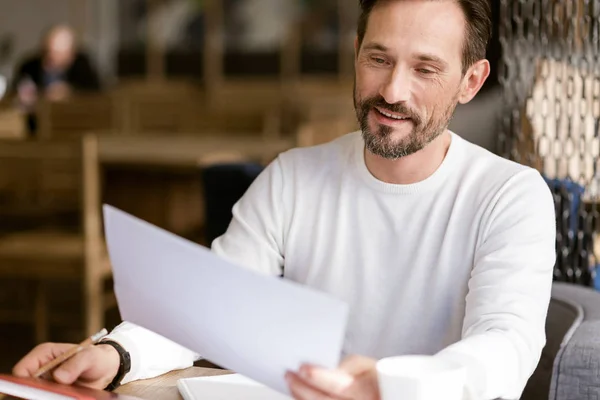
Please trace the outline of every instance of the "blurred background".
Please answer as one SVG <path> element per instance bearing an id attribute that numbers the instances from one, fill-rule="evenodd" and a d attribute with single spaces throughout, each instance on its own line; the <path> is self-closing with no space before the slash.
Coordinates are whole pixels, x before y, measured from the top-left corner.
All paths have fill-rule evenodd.
<path id="1" fill-rule="evenodd" d="M 357 129 L 352 100 L 354 42 L 359 1 L 325 0 L 0 0 L 0 355 L 0 372 L 7 372 L 24 352 L 40 341 L 79 341 L 85 335 L 120 322 L 115 300 L 111 292 L 110 268 L 102 235 L 100 204 L 109 203 L 170 231 L 206 246 L 227 228 L 231 207 L 265 165 L 281 152 L 294 147 L 318 144 Z M 598 0 L 492 0 L 494 33 L 488 52 L 493 74 L 475 100 L 458 108 L 450 127 L 463 137 L 499 155 L 537 168 L 546 178 L 555 196 L 557 211 L 557 251 L 556 280 L 594 287 L 596 278 L 595 238 L 598 227 L 597 209 L 600 97 L 599 63 L 600 5 Z"/>

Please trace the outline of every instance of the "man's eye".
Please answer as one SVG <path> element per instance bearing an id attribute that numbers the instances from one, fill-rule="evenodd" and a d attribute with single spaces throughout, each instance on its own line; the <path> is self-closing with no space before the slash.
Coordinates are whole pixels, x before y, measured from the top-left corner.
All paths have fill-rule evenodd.
<path id="1" fill-rule="evenodd" d="M 385 59 L 378 57 L 373 57 L 372 59 L 375 63 L 379 64 L 383 64 L 385 63 Z"/>
<path id="2" fill-rule="evenodd" d="M 435 71 L 429 69 L 423 68 L 419 68 L 421 69 L 417 69 L 418 72 L 424 74 L 433 74 Z"/>

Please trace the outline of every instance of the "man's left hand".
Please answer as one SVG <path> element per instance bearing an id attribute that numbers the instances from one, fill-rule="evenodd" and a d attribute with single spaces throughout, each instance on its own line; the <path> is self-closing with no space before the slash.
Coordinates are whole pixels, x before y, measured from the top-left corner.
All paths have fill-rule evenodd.
<path id="1" fill-rule="evenodd" d="M 360 356 L 351 356 L 342 361 L 337 369 L 331 370 L 309 365 L 302 366 L 298 372 L 288 372 L 286 376 L 293 398 L 297 400 L 350 400 L 354 399 L 369 400 L 380 400 L 376 368 L 376 360 Z"/>
<path id="2" fill-rule="evenodd" d="M 46 98 L 52 101 L 59 102 L 68 99 L 72 92 L 71 87 L 66 83 L 62 82 L 58 82 L 50 85 L 46 90 Z"/>

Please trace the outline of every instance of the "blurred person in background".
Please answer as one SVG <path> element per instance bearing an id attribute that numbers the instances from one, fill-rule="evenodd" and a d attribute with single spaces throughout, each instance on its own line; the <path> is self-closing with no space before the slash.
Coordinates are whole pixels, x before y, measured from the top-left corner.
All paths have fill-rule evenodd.
<path id="1" fill-rule="evenodd" d="M 101 86 L 99 77 L 89 58 L 83 51 L 79 50 L 76 35 L 72 28 L 65 25 L 58 25 L 51 27 L 43 37 L 41 49 L 38 53 L 26 59 L 17 69 L 14 75 L 13 86 L 13 91 L 16 95 L 19 107 L 27 114 L 28 125 L 30 132 L 34 133 L 36 129 L 34 110 L 39 98 L 42 97 L 52 101 L 61 101 L 66 99 L 75 92 L 92 92 L 99 91 Z"/>

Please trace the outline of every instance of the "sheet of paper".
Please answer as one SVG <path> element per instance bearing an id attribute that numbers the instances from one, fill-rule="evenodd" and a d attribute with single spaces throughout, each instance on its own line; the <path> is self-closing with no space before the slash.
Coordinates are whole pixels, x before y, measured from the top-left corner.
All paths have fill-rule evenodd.
<path id="1" fill-rule="evenodd" d="M 236 372 L 285 394 L 289 394 L 284 375 L 287 370 L 297 370 L 302 363 L 310 363 L 333 369 L 339 363 L 348 315 L 348 305 L 326 294 L 277 277 L 266 276 L 232 264 L 215 255 L 208 249 L 169 233 L 110 206 L 104 206 L 106 238 L 114 274 L 115 290 L 122 318 L 155 332 L 199 354 L 218 365 Z"/>
<path id="2" fill-rule="evenodd" d="M 228 400 L 233 399 L 256 400 L 291 400 L 291 397 L 278 392 L 246 377 L 238 374 L 230 374 L 218 376 L 202 377 L 182 379 L 177 382 L 178 389 L 185 400 Z"/>

